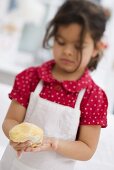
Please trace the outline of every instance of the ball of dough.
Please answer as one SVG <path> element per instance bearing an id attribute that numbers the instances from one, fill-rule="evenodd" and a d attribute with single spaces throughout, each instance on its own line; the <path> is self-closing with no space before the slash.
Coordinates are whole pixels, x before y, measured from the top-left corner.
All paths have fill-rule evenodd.
<path id="1" fill-rule="evenodd" d="M 42 129 L 35 125 L 31 123 L 25 122 L 22 123 L 15 126 L 9 131 L 9 136 L 11 141 L 12 140 L 14 142 L 24 142 L 28 141 L 28 140 L 32 142 L 32 147 L 36 147 L 36 146 L 41 144 L 43 139 L 43 134 L 44 134 Z"/>

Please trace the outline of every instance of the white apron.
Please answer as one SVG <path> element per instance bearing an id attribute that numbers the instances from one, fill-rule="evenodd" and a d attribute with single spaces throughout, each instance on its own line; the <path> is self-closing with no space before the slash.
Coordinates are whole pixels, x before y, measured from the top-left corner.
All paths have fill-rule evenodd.
<path id="1" fill-rule="evenodd" d="M 80 103 L 84 94 L 85 90 L 85 89 L 81 90 L 79 94 L 74 108 L 55 103 L 45 99 L 41 98 L 39 95 L 42 89 L 43 85 L 42 81 L 40 81 L 40 82 L 33 93 L 31 95 L 30 100 L 25 119 L 25 121 L 33 123 L 37 125 L 43 129 L 44 131 L 44 135 L 48 137 L 53 137 L 66 140 L 70 140 L 74 141 L 76 138 L 76 136 L 78 128 L 80 116 Z M 65 157 L 55 152 L 51 151 L 32 152 L 23 152 L 21 157 L 19 158 L 18 159 L 15 150 L 9 145 L 8 145 L 2 158 L 0 165 L 0 170 L 74 170 L 76 161 Z"/>

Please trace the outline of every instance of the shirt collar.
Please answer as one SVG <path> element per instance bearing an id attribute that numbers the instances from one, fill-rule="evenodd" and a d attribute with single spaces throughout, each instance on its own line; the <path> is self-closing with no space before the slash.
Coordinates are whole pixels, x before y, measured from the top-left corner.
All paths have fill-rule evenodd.
<path id="1" fill-rule="evenodd" d="M 53 60 L 49 60 L 51 61 L 46 62 L 39 67 L 38 68 L 38 74 L 39 78 L 40 78 L 44 81 L 49 83 L 53 82 L 57 82 L 62 84 L 62 85 L 67 91 L 75 93 L 75 92 L 79 92 L 82 89 L 87 88 L 91 88 L 92 82 L 92 81 L 88 68 L 81 77 L 81 78 L 75 81 L 66 81 L 60 82 L 53 78 L 52 73 L 52 69 L 55 63 L 55 61 Z"/>
<path id="2" fill-rule="evenodd" d="M 49 60 L 51 61 L 48 61 L 44 63 L 39 67 L 38 68 L 38 73 L 39 79 L 40 77 L 43 81 L 48 82 L 50 83 L 54 81 L 54 79 L 52 75 L 52 69 L 55 63 L 55 61 L 53 60 Z"/>

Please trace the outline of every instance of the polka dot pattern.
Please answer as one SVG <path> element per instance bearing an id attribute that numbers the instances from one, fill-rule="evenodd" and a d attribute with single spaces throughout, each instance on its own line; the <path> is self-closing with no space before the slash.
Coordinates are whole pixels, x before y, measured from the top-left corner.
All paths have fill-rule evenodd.
<path id="1" fill-rule="evenodd" d="M 10 98 L 15 100 L 25 107 L 27 107 L 29 102 L 30 95 L 35 89 L 39 81 L 42 79 L 44 83 L 43 88 L 40 94 L 41 97 L 56 103 L 68 106 L 74 108 L 78 94 L 81 89 L 86 88 L 86 91 L 80 105 L 81 114 L 80 121 L 80 125 L 101 125 L 101 127 L 106 127 L 107 125 L 107 109 L 108 105 L 107 98 L 103 90 L 96 85 L 91 78 L 88 70 L 86 70 L 82 77 L 79 80 L 75 81 L 66 81 L 60 82 L 54 79 L 51 73 L 52 67 L 56 63 L 52 60 L 43 64 L 42 66 L 38 67 L 32 67 L 25 70 L 16 76 L 15 82 L 12 90 L 10 94 L 9 95 Z"/>

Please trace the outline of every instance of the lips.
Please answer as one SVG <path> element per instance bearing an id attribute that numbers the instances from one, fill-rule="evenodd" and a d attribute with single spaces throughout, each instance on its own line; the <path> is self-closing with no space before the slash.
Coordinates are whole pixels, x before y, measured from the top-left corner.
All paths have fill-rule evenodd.
<path id="1" fill-rule="evenodd" d="M 73 64 L 74 62 L 70 60 L 66 59 L 61 59 L 62 62 L 66 64 Z"/>

